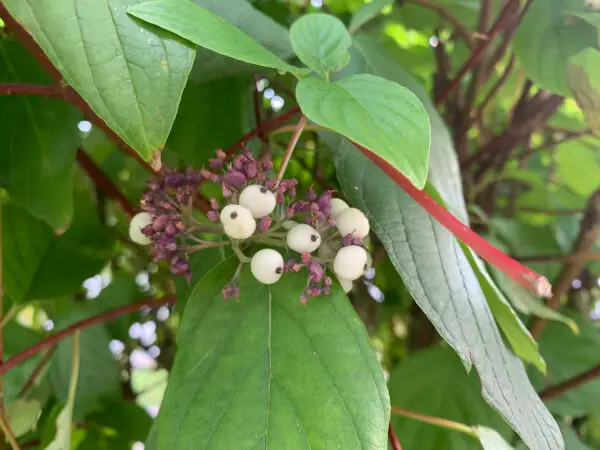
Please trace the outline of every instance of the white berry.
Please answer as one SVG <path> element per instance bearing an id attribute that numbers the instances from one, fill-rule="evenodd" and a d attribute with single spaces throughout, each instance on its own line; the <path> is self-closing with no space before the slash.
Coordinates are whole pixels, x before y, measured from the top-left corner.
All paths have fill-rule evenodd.
<path id="1" fill-rule="evenodd" d="M 311 253 L 320 247 L 321 239 L 319 232 L 311 226 L 306 224 L 298 224 L 291 229 L 287 234 L 286 238 L 287 246 L 298 253 L 304 253 L 306 252 Z"/>
<path id="2" fill-rule="evenodd" d="M 337 218 L 335 218 L 336 226 L 343 238 L 349 234 L 359 238 L 364 238 L 369 234 L 370 228 L 367 217 L 359 210 L 355 208 L 347 208 L 341 212 Z"/>
<path id="3" fill-rule="evenodd" d="M 152 223 L 152 215 L 147 212 L 143 212 L 135 215 L 132 219 L 130 223 L 129 230 L 130 239 L 134 242 L 140 245 L 148 245 L 152 243 L 152 240 L 147 236 L 142 233 L 141 229 Z"/>
<path id="4" fill-rule="evenodd" d="M 276 198 L 274 194 L 265 187 L 260 185 L 248 185 L 241 193 L 239 199 L 239 204 L 249 210 L 254 218 L 261 218 L 270 214 L 273 212 L 276 206 Z"/>
<path id="5" fill-rule="evenodd" d="M 351 281 L 358 279 L 363 275 L 367 261 L 367 253 L 363 247 L 352 245 L 350 246 L 344 247 L 339 250 L 334 260 L 333 269 L 336 275 L 340 278 Z"/>
<path id="6" fill-rule="evenodd" d="M 278 282 L 283 273 L 284 261 L 282 256 L 278 251 L 271 249 L 261 249 L 251 258 L 251 271 L 254 277 L 260 282 L 264 284 L 272 284 Z"/>
<path id="7" fill-rule="evenodd" d="M 351 291 L 353 286 L 353 281 L 344 279 L 342 278 L 338 278 L 338 281 L 343 289 L 345 293 L 347 293 Z"/>
<path id="8" fill-rule="evenodd" d="M 220 219 L 226 234 L 233 239 L 245 239 L 251 236 L 254 232 L 256 228 L 256 222 L 249 210 L 239 205 L 231 204 L 224 207 L 220 214 Z"/>
<path id="9" fill-rule="evenodd" d="M 340 199 L 336 198 L 332 198 L 331 203 L 331 214 L 335 220 L 339 214 L 343 211 L 349 208 L 349 205 L 344 201 Z"/>

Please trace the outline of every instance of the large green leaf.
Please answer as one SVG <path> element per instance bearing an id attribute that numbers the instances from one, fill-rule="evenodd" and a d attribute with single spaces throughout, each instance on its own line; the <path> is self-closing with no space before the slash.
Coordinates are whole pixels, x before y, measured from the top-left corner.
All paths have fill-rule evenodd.
<path id="1" fill-rule="evenodd" d="M 11 203 L 2 207 L 2 254 L 10 264 L 3 265 L 3 278 L 5 293 L 15 304 L 29 300 L 48 298 L 71 294 L 80 288 L 82 281 L 95 274 L 105 265 L 111 254 L 113 241 L 99 221 L 89 195 L 79 192 L 76 196 L 76 209 L 74 219 L 69 229 L 58 237 L 49 226 L 28 214 L 25 210 Z"/>
<path id="2" fill-rule="evenodd" d="M 80 419 L 87 413 L 99 406 L 103 400 L 116 397 L 120 392 L 120 386 L 117 364 L 109 349 L 110 338 L 103 325 L 99 324 L 85 329 L 80 333 L 79 344 L 81 350 L 80 359 L 81 365 L 77 385 L 77 395 L 72 408 L 72 414 L 76 419 Z M 70 392 L 71 367 L 73 366 L 73 338 L 69 337 L 60 343 L 52 359 L 49 370 L 49 379 L 54 394 L 60 402 L 69 402 Z M 89 316 L 89 311 L 76 309 L 64 316 L 55 316 L 56 329 L 60 330 Z"/>
<path id="3" fill-rule="evenodd" d="M 597 149 L 588 145 L 584 142 L 573 141 L 566 142 L 558 146 L 556 152 L 557 172 L 567 186 L 573 191 L 582 196 L 588 197 L 598 188 L 600 177 L 600 164 L 597 158 Z"/>
<path id="4" fill-rule="evenodd" d="M 268 16 L 254 8 L 251 3 L 245 0 L 202 0 L 194 0 L 195 3 L 208 9 L 231 24 L 239 28 L 250 37 L 281 58 L 285 60 L 294 55 L 289 41 L 287 29 Z M 208 81 L 213 79 L 245 73 L 257 73 L 257 67 L 213 52 L 200 47 L 197 50 L 196 60 L 190 78 L 196 81 Z"/>
<path id="5" fill-rule="evenodd" d="M 153 151 L 162 149 L 174 120 L 181 95 L 194 60 L 194 50 L 187 44 L 163 31 L 143 25 L 127 15 L 127 7 L 137 4 L 140 0 L 88 0 L 48 2 L 44 0 L 5 0 L 4 4 L 16 20 L 21 23 L 33 37 L 70 86 L 75 89 L 100 118 L 126 142 L 148 160 Z"/>
<path id="6" fill-rule="evenodd" d="M 398 84 L 370 74 L 351 75 L 334 83 L 328 83 L 315 78 L 308 77 L 300 80 L 296 89 L 298 102 L 303 112 L 310 120 L 333 130 L 366 147 L 380 156 L 401 172 L 418 188 L 423 188 L 427 177 L 430 137 L 430 126 L 427 114 L 419 99 L 409 90 Z"/>
<path id="7" fill-rule="evenodd" d="M 306 70 L 289 65 L 278 56 L 267 49 L 240 30 L 209 10 L 186 0 L 155 0 L 130 7 L 128 11 L 131 15 L 172 32 L 202 47 L 235 59 L 261 66 L 290 72 L 298 74 L 306 73 Z"/>
<path id="8" fill-rule="evenodd" d="M 196 167 L 201 167 L 207 164 L 209 158 L 214 158 L 216 148 L 221 148 L 225 149 L 236 142 L 251 126 L 254 119 L 252 111 L 252 85 L 250 79 L 237 77 L 221 79 L 201 84 L 189 83 L 184 92 L 180 108 L 167 144 L 169 148 L 182 158 L 185 162 Z"/>
<path id="9" fill-rule="evenodd" d="M 564 325 L 557 323 L 548 323 L 539 341 L 542 354 L 548 365 L 548 375 L 544 378 L 538 376 L 534 378 L 539 389 L 562 382 L 588 370 L 598 364 L 598 350 L 600 346 L 600 335 L 596 326 L 588 320 L 574 313 L 564 313 L 571 319 L 575 321 L 580 331 L 580 335 L 575 335 Z M 557 414 L 576 417 L 585 415 L 591 411 L 597 411 L 600 403 L 600 380 L 596 379 L 570 390 L 556 399 L 549 401 L 548 405 L 551 411 Z"/>
<path id="10" fill-rule="evenodd" d="M 388 384 L 392 405 L 430 416 L 451 420 L 468 425 L 479 424 L 487 426 L 506 434 L 511 432 L 500 416 L 484 402 L 480 395 L 481 385 L 475 373 L 467 374 L 460 361 L 451 349 L 441 346 L 422 351 L 409 357 L 398 365 L 391 374 Z M 481 450 L 481 445 L 472 437 L 398 415 L 393 415 L 392 423 L 401 441 L 403 450 Z"/>
<path id="11" fill-rule="evenodd" d="M 13 200 L 27 209 L 34 215 L 56 228 L 62 228 L 70 223 L 73 213 L 73 167 L 78 140 L 76 126 L 81 115 L 75 108 L 60 100 L 29 96 L 3 96 L 0 108 L 0 133 L 3 139 L 3 147 L 0 151 L 0 185 L 6 189 Z M 0 44 L 0 75 L 2 82 L 44 84 L 49 84 L 49 79 L 30 54 L 16 42 L 3 40 Z"/>
<path id="12" fill-rule="evenodd" d="M 329 72 L 340 70 L 350 62 L 350 56 L 348 50 L 352 44 L 351 38 L 343 23 L 336 16 L 320 13 L 314 13 L 303 16 L 292 24 L 289 34 L 292 48 L 301 61 L 323 77 L 327 79 Z"/>
<path id="13" fill-rule="evenodd" d="M 570 58 L 583 49 L 596 46 L 597 42 L 596 31 L 593 26 L 575 19 L 568 20 L 565 13 L 577 13 L 585 11 L 585 2 L 578 0 L 547 0 L 532 3 L 530 8 L 518 31 L 516 39 L 516 54 L 528 77 L 534 81 L 543 88 L 560 95 L 569 96 L 570 92 L 566 82 L 566 71 Z"/>
<path id="14" fill-rule="evenodd" d="M 374 231 L 382 241 L 392 261 L 412 295 L 441 335 L 457 352 L 468 369 L 474 363 L 482 381 L 482 393 L 487 402 L 500 412 L 532 449 L 563 449 L 562 439 L 556 423 L 534 391 L 521 362 L 505 346 L 473 269 L 456 239 L 369 160 L 341 137 L 328 134 L 326 140 L 334 153 L 338 178 L 343 191 L 352 204 L 367 213 Z M 443 133 L 438 145 L 432 148 L 432 176 L 434 163 L 447 166 L 436 168 L 432 183 L 444 200 L 449 199 L 450 210 L 462 218 L 463 200 L 458 197 L 460 180 L 452 148 L 445 140 L 447 134 Z M 410 79 L 399 65 L 393 63 L 377 45 L 364 38 L 357 43 L 362 52 L 353 54 L 354 69 L 403 79 Z"/>
<path id="15" fill-rule="evenodd" d="M 588 48 L 576 54 L 569 62 L 566 73 L 567 79 L 567 85 L 572 92 L 573 96 L 583 111 L 587 123 L 590 128 L 595 129 L 600 128 L 600 51 L 595 48 Z"/>
<path id="16" fill-rule="evenodd" d="M 197 285 L 187 305 L 178 337 L 178 351 L 156 427 L 156 448 L 199 449 L 252 448 L 319 449 L 344 448 L 387 449 L 387 428 L 389 417 L 389 401 L 382 370 L 376 359 L 363 326 L 339 286 L 334 286 L 329 297 L 315 299 L 304 306 L 298 299 L 306 285 L 306 274 L 286 274 L 280 282 L 271 286 L 262 285 L 255 281 L 247 268 L 243 271 L 240 285 L 242 294 L 239 302 L 223 300 L 221 289 L 233 276 L 237 262 L 230 259 L 216 267 Z"/>
<path id="17" fill-rule="evenodd" d="M 375 17 L 385 8 L 393 4 L 395 2 L 392 0 L 373 0 L 365 4 L 355 12 L 351 19 L 348 29 L 350 33 L 354 33 L 365 24 Z"/>

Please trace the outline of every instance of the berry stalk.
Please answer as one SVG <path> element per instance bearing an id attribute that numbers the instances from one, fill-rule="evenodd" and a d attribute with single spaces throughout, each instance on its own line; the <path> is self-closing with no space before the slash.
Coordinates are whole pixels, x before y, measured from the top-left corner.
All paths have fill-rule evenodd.
<path id="1" fill-rule="evenodd" d="M 482 258 L 502 271 L 513 280 L 535 293 L 538 297 L 552 297 L 552 287 L 548 279 L 516 261 L 490 244 L 455 217 L 426 193 L 415 188 L 409 180 L 382 158 L 359 144 L 352 142 L 358 149 L 381 169 L 414 200 L 418 203 L 436 220 L 453 234 L 457 238 L 473 249 Z"/>

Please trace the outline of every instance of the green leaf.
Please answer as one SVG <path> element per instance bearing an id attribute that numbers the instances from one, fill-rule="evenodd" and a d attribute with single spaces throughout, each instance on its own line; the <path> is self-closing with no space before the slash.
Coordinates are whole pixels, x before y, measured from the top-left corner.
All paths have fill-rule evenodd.
<path id="1" fill-rule="evenodd" d="M 103 325 L 99 324 L 85 329 L 80 332 L 79 345 L 81 352 L 79 359 L 81 363 L 77 384 L 77 398 L 71 406 L 71 414 L 77 419 L 81 418 L 100 404 L 102 400 L 113 398 L 120 393 L 120 386 L 117 364 L 109 349 L 110 338 Z M 58 400 L 69 402 L 70 391 L 69 368 L 74 364 L 72 337 L 61 342 L 58 346 L 49 368 L 49 379 L 53 391 Z M 60 330 L 89 316 L 89 311 L 85 309 L 74 309 L 65 317 L 55 316 L 56 330 Z"/>
<path id="2" fill-rule="evenodd" d="M 585 2 L 578 0 L 547 0 L 540 2 L 533 2 L 517 33 L 515 49 L 518 58 L 528 77 L 541 87 L 557 94 L 567 96 L 571 95 L 566 80 L 566 72 L 569 60 L 580 51 L 588 47 L 595 47 L 597 43 L 596 31 L 593 26 L 566 17 L 565 13 L 577 13 L 585 11 Z"/>
<path id="3" fill-rule="evenodd" d="M 312 449 L 350 448 L 387 449 L 387 427 L 389 419 L 389 401 L 382 370 L 371 348 L 364 328 L 339 286 L 334 286 L 329 297 L 303 304 L 298 300 L 306 285 L 306 274 L 286 274 L 280 282 L 271 286 L 259 284 L 246 268 L 240 277 L 241 297 L 239 301 L 223 301 L 221 290 L 234 274 L 238 262 L 231 259 L 214 268 L 196 287 L 186 307 L 178 337 L 178 351 L 156 427 L 156 447 L 181 449 L 234 448 Z"/>
<path id="4" fill-rule="evenodd" d="M 555 385 L 582 373 L 590 369 L 598 364 L 598 348 L 600 348 L 600 335 L 596 326 L 588 320 L 572 312 L 564 312 L 570 319 L 575 321 L 580 331 L 580 335 L 575 335 L 567 328 L 560 324 L 554 322 L 547 325 L 539 340 L 542 355 L 548 364 L 548 375 L 544 378 L 537 376 L 533 378 L 539 391 L 548 386 Z M 556 414 L 577 417 L 585 415 L 592 411 L 597 411 L 600 403 L 600 379 L 595 379 L 567 392 L 553 400 L 547 402 L 549 409 Z"/>
<path id="5" fill-rule="evenodd" d="M 546 373 L 546 363 L 540 355 L 538 344 L 525 326 L 486 270 L 485 264 L 481 260 L 470 248 L 462 244 L 462 248 L 474 271 L 496 321 L 510 344 L 514 352 L 522 359 L 533 364 L 544 374 Z"/>
<path id="6" fill-rule="evenodd" d="M 479 439 L 484 450 L 513 450 L 513 447 L 507 443 L 505 439 L 495 430 L 487 427 L 481 426 L 474 426 L 473 429 Z"/>
<path id="7" fill-rule="evenodd" d="M 297 100 L 303 112 L 310 120 L 335 131 L 364 146 L 380 156 L 405 175 L 417 188 L 422 189 L 426 182 L 428 166 L 430 138 L 430 126 L 427 114 L 419 99 L 409 90 L 398 84 L 370 74 L 348 76 L 334 83 L 328 83 L 311 77 L 300 79 L 296 89 Z"/>
<path id="8" fill-rule="evenodd" d="M 96 424 L 105 430 L 110 430 L 111 434 L 118 439 L 120 443 L 130 445 L 137 441 L 143 441 L 147 436 L 153 421 L 147 412 L 141 407 L 129 401 L 119 400 L 105 403 L 100 411 L 95 412 L 85 418 L 87 423 Z"/>
<path id="9" fill-rule="evenodd" d="M 289 36 L 293 50 L 301 61 L 324 78 L 328 78 L 329 72 L 340 70 L 350 62 L 350 56 L 348 50 L 352 44 L 351 38 L 343 23 L 337 18 L 328 14 L 314 13 L 302 16 L 291 25 Z"/>
<path id="10" fill-rule="evenodd" d="M 600 51 L 592 48 L 588 48 L 576 54 L 569 62 L 567 69 L 567 85 L 572 92 L 575 99 L 583 111 L 587 123 L 590 128 L 595 129 L 600 128 Z"/>
<path id="11" fill-rule="evenodd" d="M 268 16 L 253 7 L 251 3 L 245 0 L 229 0 L 225 2 L 221 0 L 194 0 L 195 3 L 211 11 L 232 25 L 237 27 L 260 44 L 284 60 L 291 58 L 293 54 L 289 40 L 287 29 Z M 256 66 L 235 60 L 200 47 L 197 50 L 196 60 L 189 78 L 198 82 L 210 81 L 220 78 L 245 73 L 250 74 L 258 72 Z"/>
<path id="12" fill-rule="evenodd" d="M 68 387 L 68 391 L 65 405 L 56 418 L 56 434 L 54 438 L 45 449 L 48 450 L 65 450 L 70 448 L 71 444 L 71 432 L 73 416 L 73 411 L 79 378 L 80 360 L 79 331 L 76 331 L 74 335 L 69 340 L 71 344 L 70 352 L 71 354 L 71 366 L 70 379 Z"/>
<path id="13" fill-rule="evenodd" d="M 189 83 L 184 92 L 180 108 L 167 144 L 169 148 L 182 158 L 185 162 L 196 167 L 201 167 L 207 164 L 209 158 L 214 158 L 216 149 L 220 148 L 224 149 L 235 143 L 245 132 L 253 127 L 254 117 L 252 107 L 251 82 L 248 78 L 225 78 L 202 84 Z"/>
<path id="14" fill-rule="evenodd" d="M 232 25 L 217 15 L 206 9 L 187 0 L 157 0 L 149 2 L 145 2 L 129 8 L 128 13 L 138 18 L 172 32 L 200 46 L 218 53 L 249 63 L 293 73 L 298 75 L 305 74 L 306 70 L 292 66 L 251 38 L 238 28 Z"/>
<path id="15" fill-rule="evenodd" d="M 181 95 L 194 59 L 194 50 L 187 44 L 160 30 L 143 25 L 127 15 L 127 7 L 137 4 L 140 0 L 86 0 L 74 2 L 49 3 L 43 0 L 8 0 L 3 3 L 12 15 L 26 28 L 64 78 L 104 122 L 143 157 L 149 161 L 153 151 L 163 148 L 175 117 Z"/>
<path id="16" fill-rule="evenodd" d="M 348 29 L 351 34 L 355 33 L 360 28 L 365 24 L 377 16 L 385 8 L 393 4 L 394 0 L 373 0 L 360 7 L 358 11 L 355 12 L 351 19 Z"/>
<path id="17" fill-rule="evenodd" d="M 88 193 L 77 193 L 75 217 L 69 229 L 60 236 L 56 236 L 52 229 L 41 221 L 34 218 L 21 208 L 11 203 L 2 207 L 2 255 L 12 263 L 3 265 L 3 279 L 5 291 L 9 299 L 16 303 L 21 303 L 30 300 L 51 298 L 70 294 L 79 289 L 84 280 L 100 271 L 112 253 L 113 240 L 98 220 L 94 207 Z"/>
<path id="18" fill-rule="evenodd" d="M 10 425 L 10 428 L 16 438 L 26 434 L 31 431 L 35 430 L 42 407 L 41 403 L 35 399 L 26 400 L 24 399 L 18 399 L 5 405 L 5 414 Z"/>
<path id="19" fill-rule="evenodd" d="M 475 373 L 467 374 L 453 351 L 445 346 L 438 346 L 421 351 L 410 356 L 399 364 L 392 372 L 388 383 L 393 407 L 400 407 L 423 414 L 467 424 L 478 423 L 499 430 L 505 435 L 509 435 L 510 431 L 502 419 L 481 397 L 481 385 Z M 392 423 L 401 441 L 403 450 L 481 450 L 479 443 L 471 436 L 398 415 L 392 415 Z"/>
<path id="20" fill-rule="evenodd" d="M 0 185 L 6 189 L 13 201 L 20 204 L 38 218 L 45 221 L 55 228 L 61 228 L 69 225 L 73 215 L 73 167 L 78 141 L 76 125 L 82 115 L 74 108 L 62 100 L 31 96 L 3 96 L 0 111 L 0 132 L 4 141 L 3 147 L 0 151 Z M 30 54 L 16 42 L 4 40 L 0 43 L 0 76 L 3 82 L 16 83 L 49 84 L 50 80 Z"/>
<path id="21" fill-rule="evenodd" d="M 559 145 L 556 150 L 555 156 L 557 164 L 557 172 L 564 182 L 571 190 L 580 195 L 587 197 L 593 193 L 598 187 L 598 180 L 600 180 L 600 166 L 596 154 L 596 149 L 587 145 L 586 143 L 577 141 L 570 141 Z"/>

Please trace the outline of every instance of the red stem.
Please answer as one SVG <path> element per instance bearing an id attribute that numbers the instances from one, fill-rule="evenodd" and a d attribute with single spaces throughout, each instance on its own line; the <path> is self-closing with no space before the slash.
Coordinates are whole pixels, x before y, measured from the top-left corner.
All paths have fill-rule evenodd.
<path id="1" fill-rule="evenodd" d="M 101 169 L 97 167 L 95 163 L 89 155 L 80 148 L 77 151 L 77 160 L 79 164 L 92 180 L 96 186 L 110 198 L 116 201 L 127 214 L 130 218 L 138 212 L 134 205 L 129 201 L 112 181 Z"/>
<path id="2" fill-rule="evenodd" d="M 49 85 L 38 85 L 18 83 L 0 83 L 0 95 L 6 96 L 15 95 L 28 95 L 51 98 L 65 99 L 65 92 L 57 86 Z"/>
<path id="3" fill-rule="evenodd" d="M 36 344 L 24 350 L 8 360 L 4 364 L 0 365 L 0 376 L 12 368 L 32 357 L 44 349 L 53 346 L 72 335 L 77 331 L 98 324 L 113 320 L 126 314 L 136 311 L 142 307 L 157 307 L 166 304 L 174 304 L 176 300 L 173 296 L 159 299 L 150 299 L 123 306 L 83 320 L 74 324 Z"/>
<path id="4" fill-rule="evenodd" d="M 470 70 L 477 65 L 481 58 L 496 36 L 503 28 L 512 15 L 514 0 L 509 0 L 487 34 L 488 40 L 481 42 L 477 48 L 473 52 L 470 57 L 459 70 L 457 74 L 448 87 L 435 101 L 436 106 L 438 106 L 446 100 L 449 96 L 459 85 L 462 79 L 466 74 Z"/>
<path id="5" fill-rule="evenodd" d="M 456 237 L 470 247 L 482 258 L 502 271 L 516 282 L 534 292 L 537 296 L 552 297 L 551 286 L 546 278 L 513 259 L 493 246 L 456 218 L 427 194 L 415 188 L 410 181 L 383 159 L 369 150 L 353 142 L 355 146 L 381 169 L 414 200 L 422 206 L 431 216 L 452 233 Z"/>
<path id="6" fill-rule="evenodd" d="M 390 422 L 388 430 L 388 435 L 390 443 L 392 446 L 393 450 L 402 450 L 401 444 L 393 429 L 391 422 Z"/>

